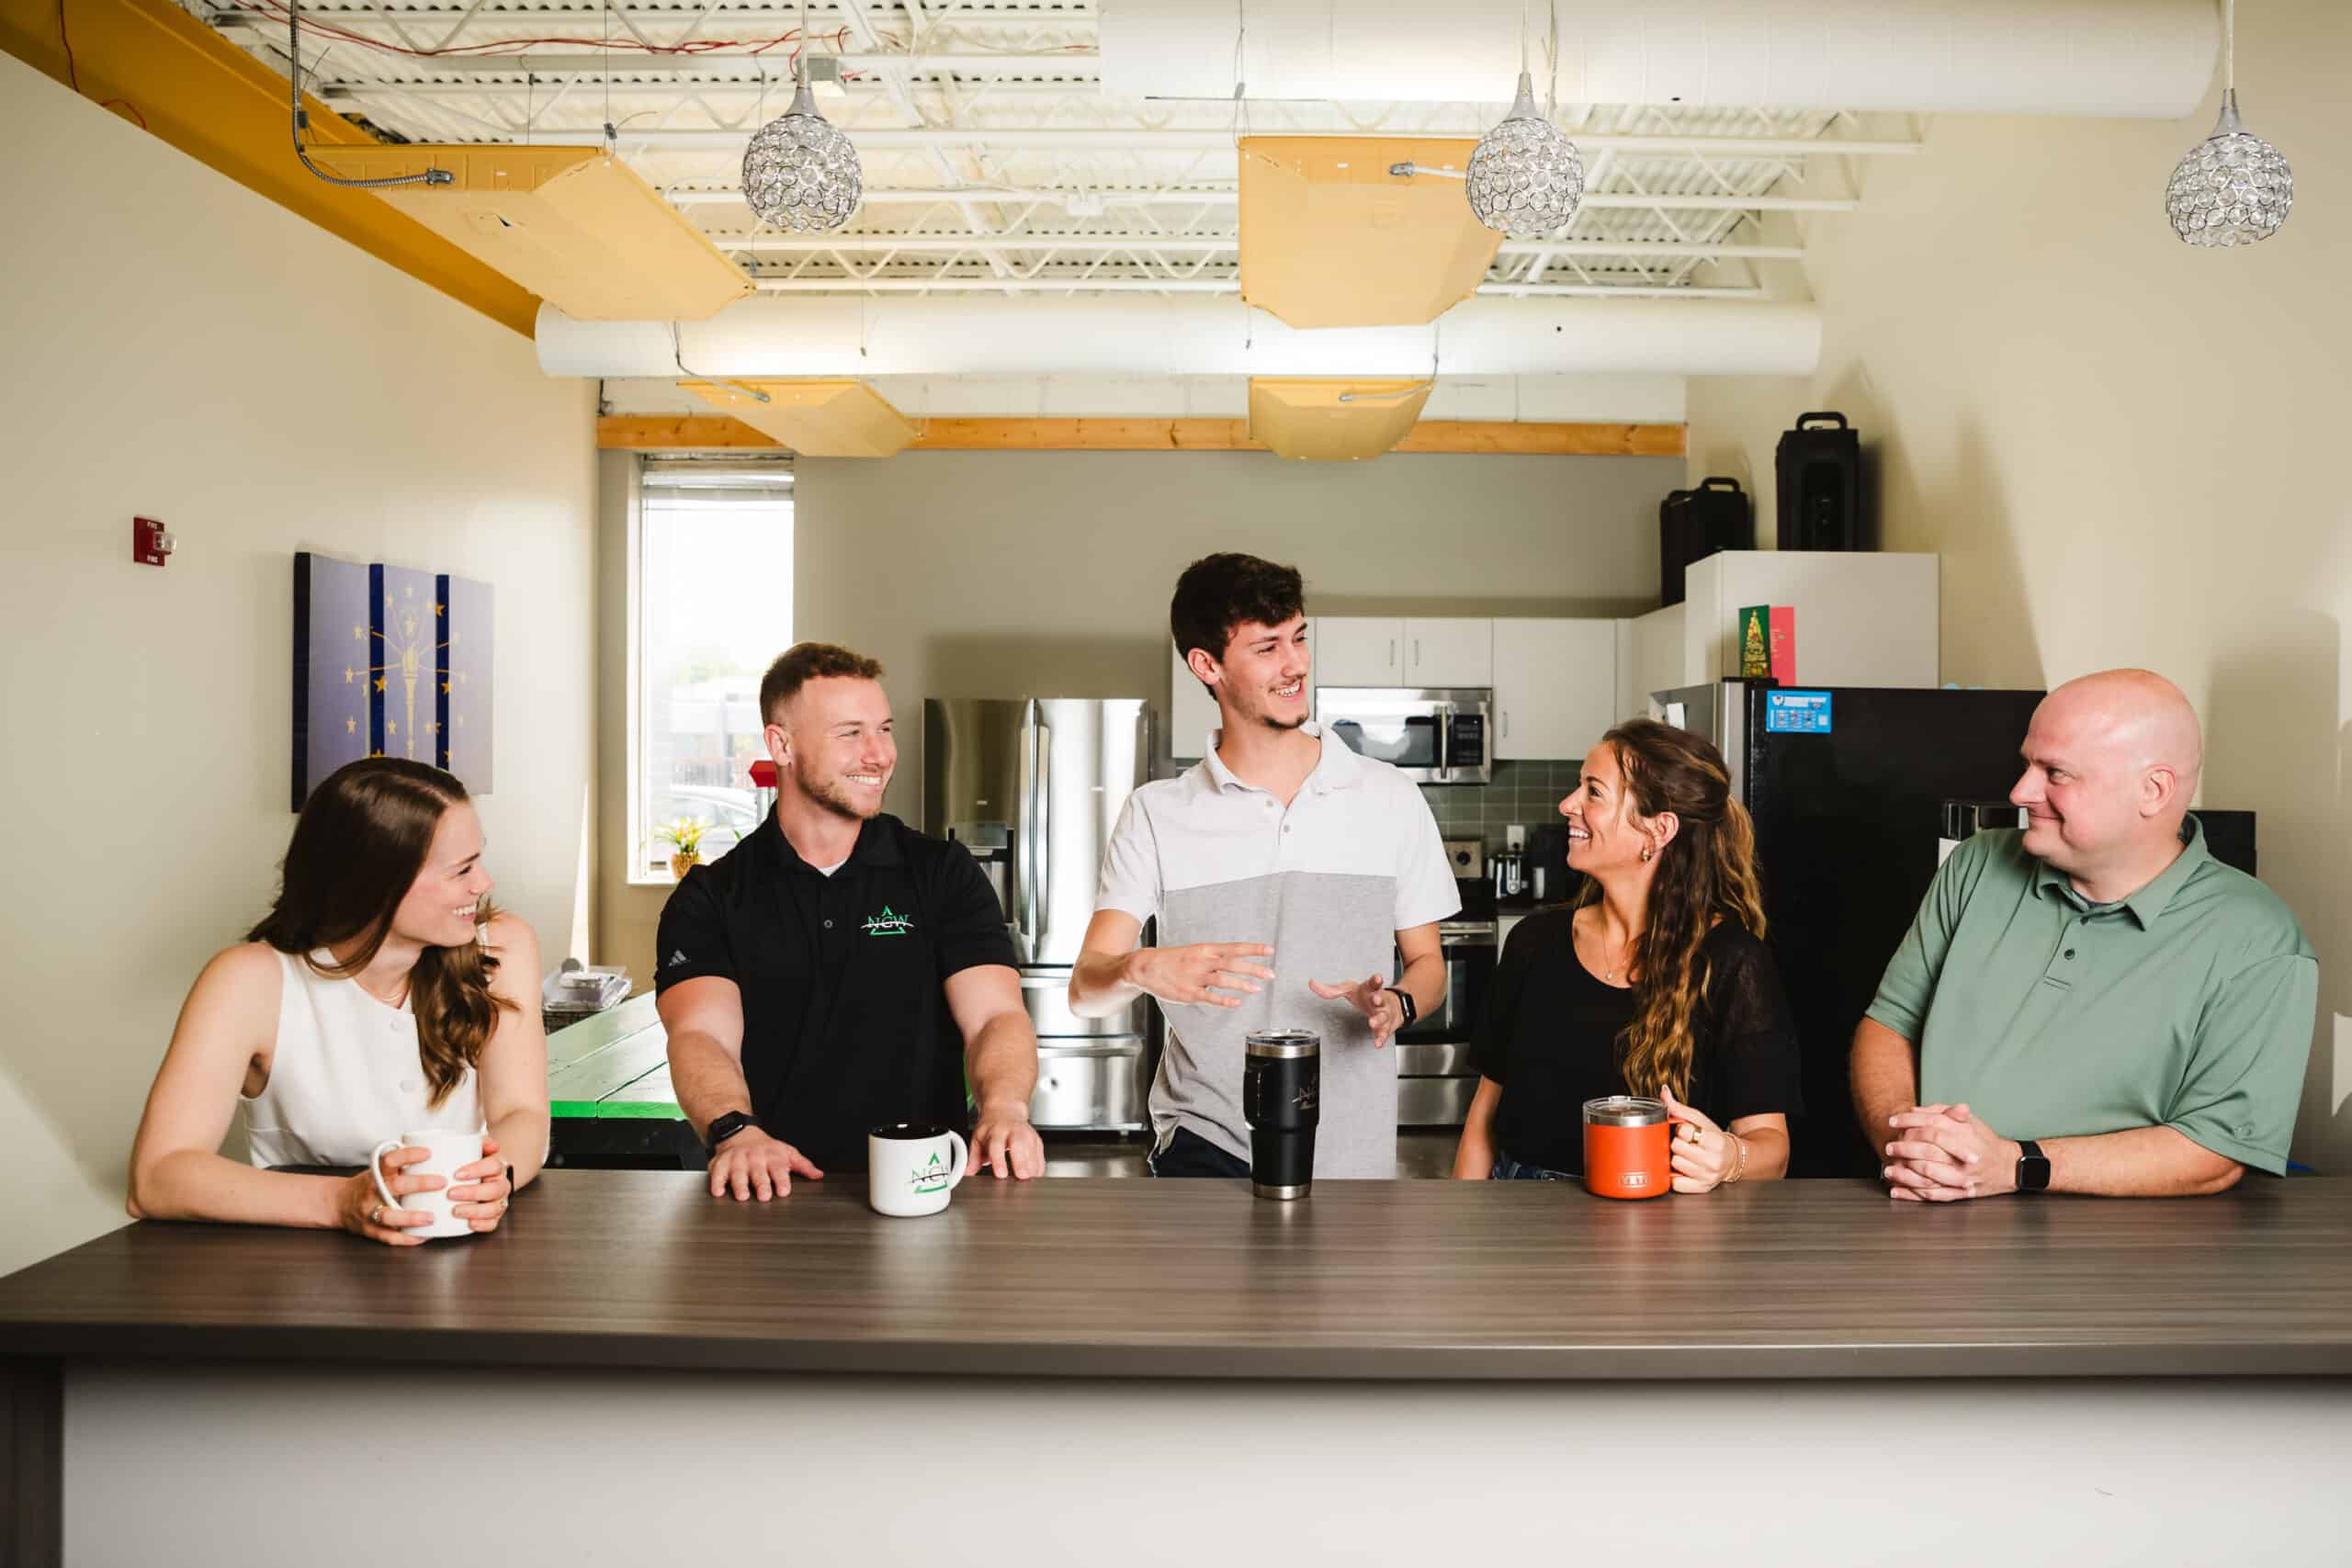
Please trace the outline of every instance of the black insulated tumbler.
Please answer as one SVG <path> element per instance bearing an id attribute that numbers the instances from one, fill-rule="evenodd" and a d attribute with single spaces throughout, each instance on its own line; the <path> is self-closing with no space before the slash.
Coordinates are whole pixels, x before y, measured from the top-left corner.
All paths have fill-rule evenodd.
<path id="1" fill-rule="evenodd" d="M 1319 1098 L 1319 1036 L 1307 1031 L 1282 1031 L 1247 1035 L 1242 1111 L 1251 1130 L 1251 1178 L 1254 1193 L 1262 1199 L 1291 1200 L 1307 1195 L 1311 1179 Z"/>

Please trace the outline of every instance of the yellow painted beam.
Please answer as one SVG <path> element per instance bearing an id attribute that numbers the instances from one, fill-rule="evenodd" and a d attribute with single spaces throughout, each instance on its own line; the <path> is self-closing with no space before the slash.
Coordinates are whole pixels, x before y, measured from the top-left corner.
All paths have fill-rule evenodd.
<path id="1" fill-rule="evenodd" d="M 918 437 L 921 428 L 863 381 L 837 379 L 755 379 L 730 381 L 687 380 L 678 384 L 714 408 L 733 411 L 729 416 L 773 437 L 794 451 L 808 456 L 872 458 L 893 457 Z"/>
<path id="2" fill-rule="evenodd" d="M 919 421 L 922 432 L 907 450 L 1261 451 L 1267 447 L 1249 437 L 1246 421 L 1230 418 L 933 418 Z M 1421 421 L 1391 450 L 1400 453 L 1466 455 L 1679 457 L 1685 452 L 1686 426 L 1676 424 Z M 607 415 L 598 421 L 598 445 L 603 449 L 650 452 L 782 449 L 784 444 L 728 415 Z"/>
<path id="3" fill-rule="evenodd" d="M 532 334 L 538 300 L 535 296 L 366 191 L 334 187 L 305 172 L 291 149 L 288 82 L 167 0 L 0 0 L 0 48 L 244 186 L 526 336 Z M 312 142 L 322 146 L 377 146 L 374 139 L 317 101 L 306 97 Z"/>

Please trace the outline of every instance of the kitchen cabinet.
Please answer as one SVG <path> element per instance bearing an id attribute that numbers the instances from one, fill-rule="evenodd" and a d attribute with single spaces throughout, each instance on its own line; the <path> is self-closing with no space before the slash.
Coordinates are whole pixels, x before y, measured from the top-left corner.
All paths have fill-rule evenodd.
<path id="1" fill-rule="evenodd" d="M 1321 617 L 1310 621 L 1309 639 L 1315 683 L 1321 686 L 1393 687 L 1412 683 L 1405 678 L 1404 642 L 1405 622 L 1397 617 Z"/>
<path id="2" fill-rule="evenodd" d="M 1403 622 L 1405 685 L 1426 688 L 1484 688 L 1493 683 L 1492 638 L 1495 622 L 1482 618 L 1412 618 Z"/>
<path id="3" fill-rule="evenodd" d="M 1496 760 L 1580 760 L 1618 717 L 1617 628 L 1614 620 L 1507 617 L 1491 622 L 1491 679 L 1494 694 L 1493 747 Z"/>
<path id="4" fill-rule="evenodd" d="M 1491 620 L 1467 617 L 1326 617 L 1313 621 L 1310 639 L 1315 650 L 1315 680 L 1318 685 L 1440 688 L 1484 688 L 1492 682 Z"/>

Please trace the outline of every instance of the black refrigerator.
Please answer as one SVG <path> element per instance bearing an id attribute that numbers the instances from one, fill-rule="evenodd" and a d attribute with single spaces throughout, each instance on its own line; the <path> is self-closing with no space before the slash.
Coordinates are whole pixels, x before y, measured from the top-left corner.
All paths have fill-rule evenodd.
<path id="1" fill-rule="evenodd" d="M 2023 771 L 2018 750 L 2041 692 L 1851 687 L 1781 689 L 1768 682 L 1728 682 L 1653 694 L 1653 712 L 1715 741 L 1730 768 L 1734 793 L 1754 818 L 1769 933 L 1801 1042 L 1804 1112 L 1792 1119 L 1792 1176 L 1871 1176 L 1883 1165 L 1856 1125 L 1850 1105 L 1848 1055 L 1853 1034 L 1938 868 L 1943 801 L 2004 799 Z"/>

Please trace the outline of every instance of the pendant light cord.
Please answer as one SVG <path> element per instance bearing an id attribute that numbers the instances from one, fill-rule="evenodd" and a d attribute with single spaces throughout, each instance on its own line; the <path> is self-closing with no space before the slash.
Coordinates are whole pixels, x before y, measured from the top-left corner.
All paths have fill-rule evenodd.
<path id="1" fill-rule="evenodd" d="M 2223 0 L 2224 37 L 2225 91 L 2234 93 L 2234 36 L 2233 20 L 2234 0 Z"/>
<path id="2" fill-rule="evenodd" d="M 308 130 L 307 111 L 302 107 L 299 44 L 299 0 L 288 0 L 289 73 L 292 146 L 300 164 L 311 175 L 326 183 L 345 188 L 376 189 L 418 185 L 453 185 L 455 176 L 448 171 L 431 166 L 418 175 L 362 179 L 345 178 L 322 170 L 310 160 L 302 134 Z"/>

